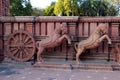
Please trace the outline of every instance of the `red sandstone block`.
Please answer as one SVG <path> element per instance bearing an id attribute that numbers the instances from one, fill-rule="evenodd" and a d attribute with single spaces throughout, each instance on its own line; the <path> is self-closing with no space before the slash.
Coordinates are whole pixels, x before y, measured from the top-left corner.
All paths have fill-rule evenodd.
<path id="1" fill-rule="evenodd" d="M 41 24 L 41 35 L 44 36 L 45 36 L 47 31 L 46 28 L 46 23 L 44 22 L 42 23 Z"/>
<path id="2" fill-rule="evenodd" d="M 9 35 L 11 32 L 11 23 L 5 23 L 4 26 L 4 33 L 5 35 Z"/>
<path id="3" fill-rule="evenodd" d="M 35 35 L 38 36 L 40 35 L 41 29 L 40 23 L 35 23 L 35 28 L 34 26 L 35 30 Z"/>
<path id="4" fill-rule="evenodd" d="M 13 26 L 13 30 L 14 28 L 13 32 L 17 30 L 18 30 L 18 23 L 14 23 Z"/>
<path id="5" fill-rule="evenodd" d="M 33 24 L 31 23 L 26 23 L 25 30 L 30 33 L 33 33 L 34 35 L 33 30 Z M 21 29 L 22 28 L 24 27 L 22 23 Z"/>

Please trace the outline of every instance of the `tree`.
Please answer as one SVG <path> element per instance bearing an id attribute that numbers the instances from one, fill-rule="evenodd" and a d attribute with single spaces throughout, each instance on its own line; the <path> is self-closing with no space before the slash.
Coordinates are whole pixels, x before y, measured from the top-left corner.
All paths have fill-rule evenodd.
<path id="1" fill-rule="evenodd" d="M 108 10 L 107 12 L 109 3 L 103 0 L 97 0 L 99 1 L 94 1 L 93 5 L 95 6 L 95 10 L 96 14 L 95 16 L 107 16 L 107 14 Z"/>
<path id="2" fill-rule="evenodd" d="M 115 16 L 119 13 L 118 12 L 115 8 L 117 8 L 115 6 L 111 4 L 112 3 L 107 1 L 109 0 L 100 0 L 96 2 L 95 0 L 95 4 L 97 4 L 96 10 L 97 14 L 97 16 Z"/>
<path id="3" fill-rule="evenodd" d="M 82 12 L 83 16 L 94 16 L 95 14 L 93 3 L 93 0 L 87 0 L 83 2 L 80 7 L 81 7 L 83 14 Z"/>
<path id="4" fill-rule="evenodd" d="M 57 15 L 63 16 L 64 14 L 64 5 L 63 4 L 64 0 L 58 0 L 58 2 L 56 2 L 54 9 L 54 14 Z"/>
<path id="5" fill-rule="evenodd" d="M 78 3 L 77 5 L 77 0 L 64 0 L 64 6 L 65 14 L 68 16 L 76 16 L 74 15 L 79 16 L 78 9 L 79 11 Z"/>
<path id="6" fill-rule="evenodd" d="M 10 0 L 10 14 L 13 16 L 30 16 L 32 12 L 32 7 L 30 1 L 31 0 Z"/>
<path id="7" fill-rule="evenodd" d="M 24 16 L 31 16 L 32 12 L 32 8 L 31 4 L 29 0 L 27 0 L 29 1 L 25 0 L 23 4 L 24 4 L 24 10 L 23 8 L 24 14 L 23 12 Z"/>
<path id="8" fill-rule="evenodd" d="M 115 6 L 115 10 L 117 11 L 118 15 L 120 15 L 120 0 L 107 0 L 112 4 L 110 5 Z"/>
<path id="9" fill-rule="evenodd" d="M 43 14 L 43 9 L 36 8 L 32 8 L 32 16 L 42 16 Z"/>
<path id="10" fill-rule="evenodd" d="M 120 4 L 120 2 L 114 3 L 114 2 L 112 3 L 111 1 L 120 1 L 120 0 L 58 0 L 53 7 L 52 5 L 47 7 L 44 11 L 44 14 L 47 16 L 52 16 L 56 15 L 65 16 L 115 16 L 119 14 L 117 13 L 120 13 L 119 11 L 120 7 L 119 7 L 120 5 L 116 5 L 119 4 Z M 53 9 L 54 7 L 54 11 Z"/>
<path id="11" fill-rule="evenodd" d="M 107 0 L 87 0 L 83 2 L 82 1 L 81 7 L 83 14 L 83 16 L 116 16 L 117 14 L 117 10 L 116 12 L 115 6 L 111 5 Z M 115 12 L 115 13 L 114 14 L 114 12 Z"/>
<path id="12" fill-rule="evenodd" d="M 115 8 L 112 4 L 107 11 L 108 11 L 107 14 L 109 16 L 115 16 L 119 14 L 119 11 L 115 9 Z"/>
<path id="13" fill-rule="evenodd" d="M 55 3 L 57 2 L 52 2 L 50 6 L 47 6 L 43 12 L 43 15 L 46 16 L 55 16 L 54 11 Z"/>
<path id="14" fill-rule="evenodd" d="M 77 1 L 78 0 L 71 0 L 71 2 L 72 6 L 71 4 L 72 10 L 72 16 L 79 16 L 80 12 L 79 14 L 79 7 Z"/>

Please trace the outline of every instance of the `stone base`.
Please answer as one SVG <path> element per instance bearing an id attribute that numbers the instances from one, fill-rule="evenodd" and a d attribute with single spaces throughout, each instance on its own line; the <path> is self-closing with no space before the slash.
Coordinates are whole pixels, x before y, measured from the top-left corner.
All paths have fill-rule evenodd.
<path id="1" fill-rule="evenodd" d="M 50 60 L 52 59 L 46 59 L 48 60 L 44 60 L 46 61 L 42 63 L 37 63 L 33 65 L 34 67 L 43 68 L 51 68 L 66 69 L 78 69 L 93 70 L 113 70 L 111 71 L 118 70 L 119 72 L 120 68 L 120 65 L 118 63 L 111 61 L 110 62 L 102 60 L 91 60 L 81 61 L 79 65 L 74 62 L 76 61 L 70 60 L 67 61 L 59 59 L 54 59 Z"/>

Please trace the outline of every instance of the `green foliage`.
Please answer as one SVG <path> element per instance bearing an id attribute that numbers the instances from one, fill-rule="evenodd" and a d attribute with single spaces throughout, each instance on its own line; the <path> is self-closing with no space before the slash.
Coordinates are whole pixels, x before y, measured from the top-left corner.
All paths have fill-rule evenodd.
<path id="1" fill-rule="evenodd" d="M 115 6 L 111 5 L 108 1 L 102 0 L 88 0 L 84 1 L 81 5 L 82 10 L 83 12 L 83 16 L 116 16 L 117 14 L 117 10 L 116 12 Z"/>
<path id="2" fill-rule="evenodd" d="M 87 0 L 83 2 L 84 3 L 81 3 L 80 7 L 81 7 L 83 14 L 82 12 L 82 16 L 91 16 L 95 15 L 94 7 L 93 4 L 93 0 Z"/>
<path id="3" fill-rule="evenodd" d="M 43 9 L 36 8 L 32 8 L 32 16 L 42 16 L 43 14 Z"/>
<path id="4" fill-rule="evenodd" d="M 120 16 L 120 0 L 106 0 L 110 2 L 112 6 L 115 6 L 115 9 Z M 111 9 L 113 9 L 112 7 Z"/>
<path id="5" fill-rule="evenodd" d="M 56 15 L 52 12 L 54 12 L 55 2 L 52 2 L 50 6 L 47 6 L 45 10 L 43 11 L 43 15 L 46 16 L 54 16 Z"/>
<path id="6" fill-rule="evenodd" d="M 54 9 L 54 14 L 57 15 L 63 16 L 64 14 L 64 4 L 63 6 L 64 0 L 58 0 L 58 2 L 56 2 Z"/>
<path id="7" fill-rule="evenodd" d="M 64 6 L 65 14 L 68 16 L 72 16 L 70 15 L 75 16 L 75 15 L 78 16 L 79 15 L 78 11 L 79 7 L 78 8 L 77 0 L 64 0 Z"/>
<path id="8" fill-rule="evenodd" d="M 107 15 L 110 16 L 117 16 L 119 13 L 120 12 L 116 10 L 114 6 L 111 5 L 107 11 Z"/>
<path id="9" fill-rule="evenodd" d="M 72 9 L 70 0 L 64 0 L 64 7 L 66 15 L 69 16 L 71 15 Z"/>
<path id="10" fill-rule="evenodd" d="M 50 6 L 46 8 L 44 12 L 45 14 L 46 15 L 51 16 L 55 15 L 66 16 L 114 16 L 118 15 L 120 7 L 119 7 L 120 5 L 118 5 L 119 1 L 120 0 L 58 0 L 55 4 L 55 6 Z M 113 4 L 115 5 L 111 4 L 111 1 L 117 1 L 117 5 L 116 3 Z M 54 11 L 53 9 L 54 7 Z"/>
<path id="11" fill-rule="evenodd" d="M 11 16 L 31 16 L 32 11 L 32 7 L 30 1 L 31 0 L 10 0 L 10 12 Z"/>
<path id="12" fill-rule="evenodd" d="M 57 15 L 64 16 L 113 16 L 120 15 L 120 0 L 59 0 L 56 2 L 52 2 L 50 6 L 46 7 L 43 11 L 43 9 L 33 8 L 33 10 L 30 2 L 30 0 L 10 0 L 10 12 L 12 16 L 32 16 L 30 15 L 35 16 L 43 16 L 41 15 L 48 16 L 59 16 Z"/>

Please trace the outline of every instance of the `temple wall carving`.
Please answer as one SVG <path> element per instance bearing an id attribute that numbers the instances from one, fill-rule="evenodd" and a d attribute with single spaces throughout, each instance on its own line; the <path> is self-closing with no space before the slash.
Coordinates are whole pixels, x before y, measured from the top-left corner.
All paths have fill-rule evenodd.
<path id="1" fill-rule="evenodd" d="M 25 16 L 15 17 L 8 17 L 10 16 L 5 17 L 1 16 L 3 17 L 0 17 L 1 26 L 3 27 L 3 32 L 4 50 L 4 54 L 8 53 L 7 52 L 6 48 L 6 43 L 8 36 L 12 33 L 17 30 L 21 30 L 21 29 L 26 31 L 33 35 L 35 41 L 38 41 L 45 38 L 47 36 L 58 26 L 62 23 L 67 23 L 67 25 L 68 31 L 71 36 L 73 36 L 73 40 L 72 41 L 73 43 L 87 38 L 94 30 L 98 24 L 99 25 L 101 23 L 106 23 L 108 28 L 107 32 L 111 39 L 113 44 L 110 47 L 104 40 L 100 45 L 100 46 L 94 49 L 88 50 L 85 52 L 86 54 L 81 56 L 82 58 L 87 59 L 103 59 L 107 60 L 108 58 L 108 53 L 110 53 L 110 58 L 111 60 L 115 60 L 119 58 L 116 58 L 117 52 L 115 48 L 114 49 L 115 44 L 120 43 L 120 17 L 81 17 L 77 16 L 71 17 L 64 16 L 64 17 L 46 16 L 41 16 L 37 17 L 35 16 L 31 16 L 23 17 Z M 44 55 L 43 53 L 43 57 L 56 58 L 63 58 L 74 59 L 75 57 L 75 53 L 73 49 L 73 46 L 70 46 L 69 50 L 66 41 L 63 41 L 61 45 L 55 48 L 46 50 L 45 53 Z"/>

